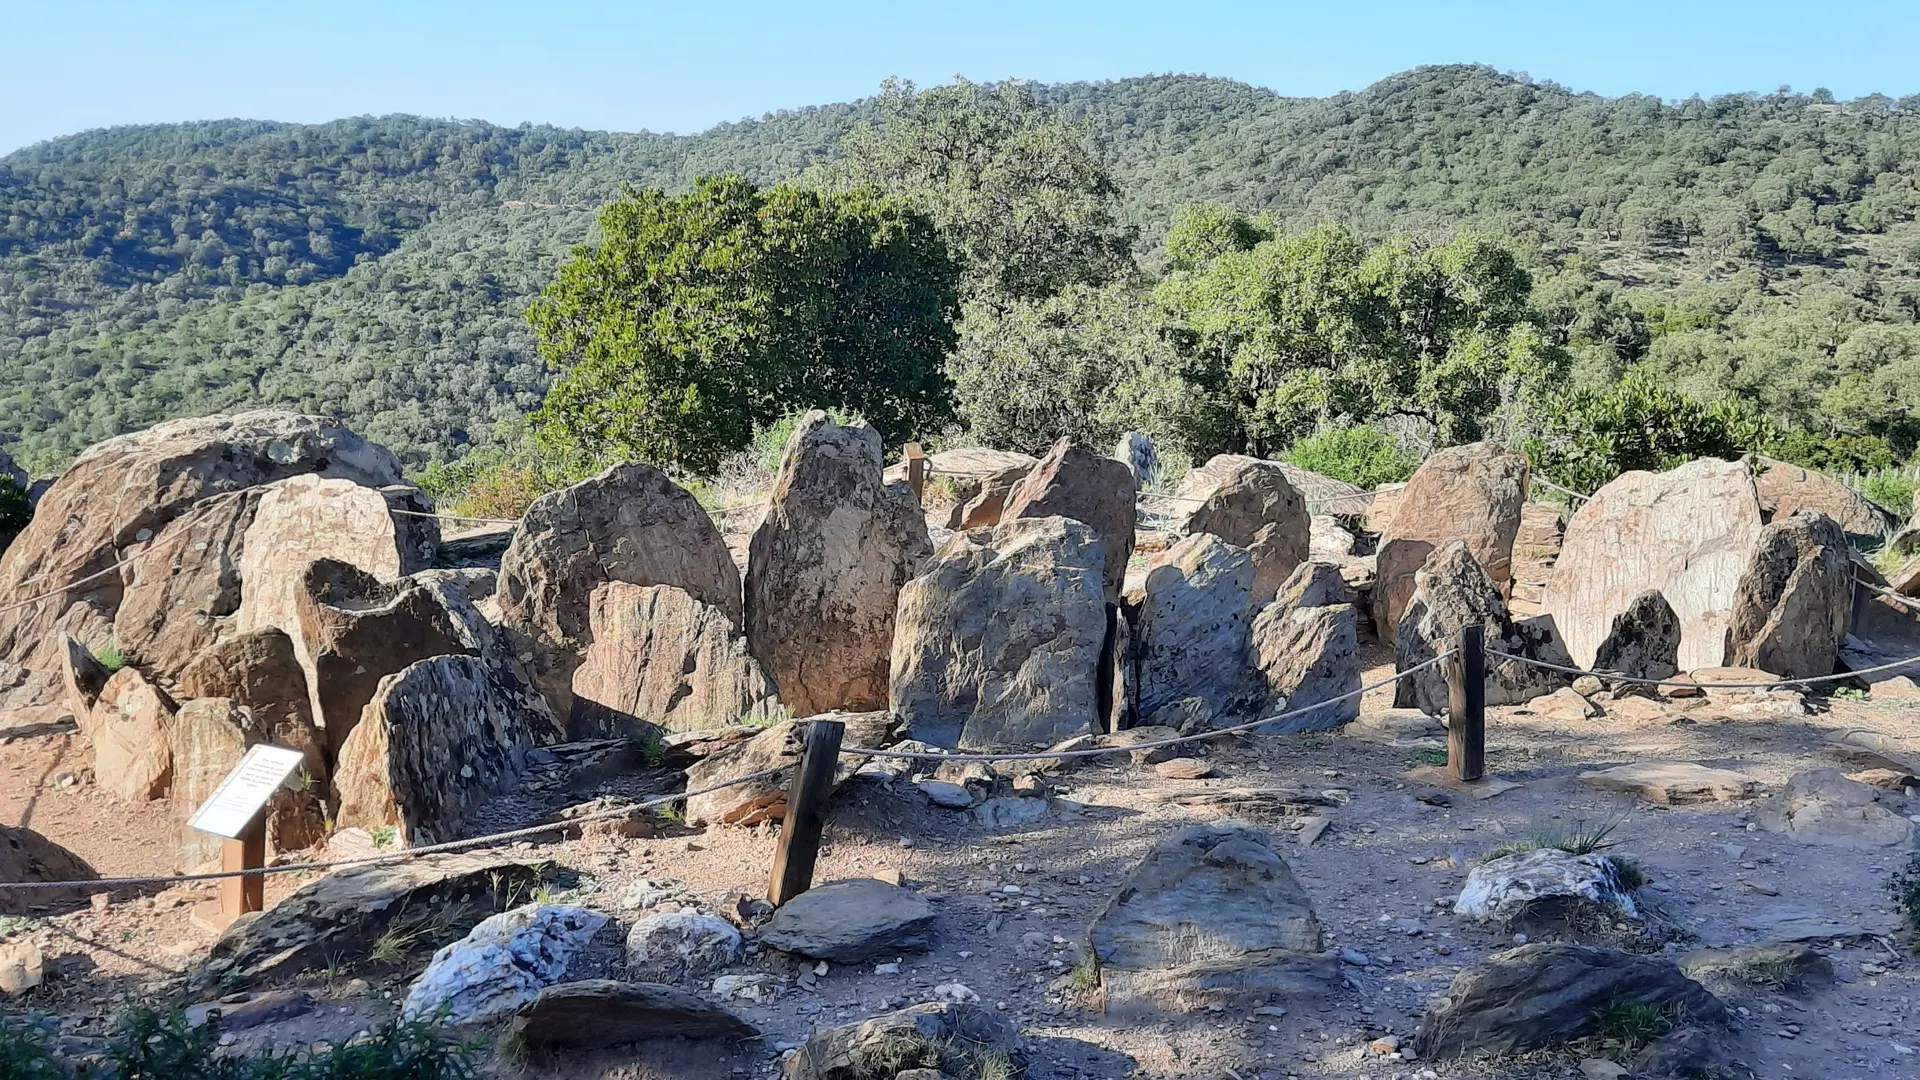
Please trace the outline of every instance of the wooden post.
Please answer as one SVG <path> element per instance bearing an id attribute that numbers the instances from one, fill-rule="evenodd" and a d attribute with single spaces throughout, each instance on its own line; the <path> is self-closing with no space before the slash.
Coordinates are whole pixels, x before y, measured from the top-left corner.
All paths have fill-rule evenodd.
<path id="1" fill-rule="evenodd" d="M 218 880 L 218 898 L 216 902 L 200 904 L 191 914 L 193 921 L 217 933 L 223 932 L 243 915 L 264 910 L 264 875 L 253 875 L 225 878 Z M 262 868 L 266 865 L 264 813 L 253 820 L 239 838 L 222 838 L 220 872 Z"/>
<path id="2" fill-rule="evenodd" d="M 1449 776 L 1454 780 L 1468 782 L 1479 780 L 1483 776 L 1485 743 L 1484 684 L 1485 656 L 1483 646 L 1483 628 L 1478 625 L 1467 625 L 1457 634 L 1454 644 L 1456 653 L 1447 666 L 1449 701 L 1447 766 Z"/>
<path id="3" fill-rule="evenodd" d="M 904 459 L 907 465 L 907 480 L 917 499 L 924 499 L 924 492 L 928 471 L 929 463 L 919 443 L 911 441 L 904 446 Z"/>
<path id="4" fill-rule="evenodd" d="M 783 826 L 774 858 L 769 888 L 769 901 L 777 907 L 810 889 L 844 734 L 844 723 L 831 720 L 815 720 L 808 723 L 802 757 L 790 783 Z"/>

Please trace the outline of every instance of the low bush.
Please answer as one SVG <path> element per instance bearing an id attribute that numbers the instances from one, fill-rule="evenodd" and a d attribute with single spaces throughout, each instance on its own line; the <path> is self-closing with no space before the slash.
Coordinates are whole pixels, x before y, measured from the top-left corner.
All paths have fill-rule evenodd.
<path id="1" fill-rule="evenodd" d="M 1408 480 L 1419 465 L 1419 458 L 1381 429 L 1368 425 L 1345 428 L 1327 428 L 1297 441 L 1281 455 L 1283 460 L 1298 467 L 1369 490 L 1386 483 L 1399 483 Z"/>

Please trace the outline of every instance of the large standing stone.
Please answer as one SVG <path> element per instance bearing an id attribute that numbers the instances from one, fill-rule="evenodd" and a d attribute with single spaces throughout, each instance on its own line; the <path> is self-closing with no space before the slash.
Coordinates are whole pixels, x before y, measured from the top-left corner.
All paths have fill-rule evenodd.
<path id="1" fill-rule="evenodd" d="M 1725 661 L 1726 631 L 1736 587 L 1763 524 L 1752 478 L 1744 464 L 1703 458 L 1665 473 L 1627 472 L 1606 485 L 1572 515 L 1544 602 L 1577 666 L 1590 669 L 1597 649 L 1611 629 L 1614 619 L 1645 591 L 1659 591 L 1680 618 L 1682 633 L 1678 666 L 1684 670 L 1715 666 Z"/>
<path id="2" fill-rule="evenodd" d="M 1678 672 L 1677 661 L 1681 638 L 1681 626 L 1678 617 L 1662 595 L 1654 590 L 1639 595 L 1614 619 L 1607 635 L 1597 647 L 1592 669 L 1637 678 L 1663 680 L 1673 678 Z M 1616 692 L 1631 691 L 1634 684 L 1620 684 Z"/>
<path id="3" fill-rule="evenodd" d="M 384 679 L 414 663 L 433 657 L 471 653 L 452 617 L 435 592 L 410 578 L 385 583 L 351 565 L 323 558 L 308 565 L 299 607 L 300 631 L 311 673 L 315 718 L 324 731 L 327 746 L 337 757 Z"/>
<path id="4" fill-rule="evenodd" d="M 1135 480 L 1136 489 L 1144 488 L 1153 482 L 1159 470 L 1159 457 L 1152 441 L 1146 434 L 1136 431 L 1127 431 L 1119 439 L 1111 456 L 1127 465 Z"/>
<path id="5" fill-rule="evenodd" d="M 1274 993 L 1325 993 L 1336 978 L 1332 957 L 1324 953 L 1321 928 L 1308 897 L 1264 832 L 1232 823 L 1190 826 L 1157 843 L 1093 920 L 1088 934 L 1110 1011 L 1133 1012 L 1156 1007 L 1192 1009 L 1256 999 L 1262 1004 Z"/>
<path id="6" fill-rule="evenodd" d="M 1487 961 L 1456 976 L 1439 1005 L 1426 1014 L 1416 1047 L 1423 1059 L 1448 1059 L 1475 1052 L 1496 1055 L 1560 1045 L 1597 1033 L 1601 1010 L 1622 1005 L 1642 1005 L 1669 1015 L 1683 1012 L 1689 1022 L 1720 1024 L 1727 1018 L 1725 1005 L 1666 959 L 1574 944 L 1528 944 L 1490 957 Z"/>
<path id="7" fill-rule="evenodd" d="M 908 485 L 883 482 L 883 446 L 879 434 L 864 423 L 841 426 L 818 410 L 808 414 L 791 438 L 763 520 L 751 540 L 745 589 L 746 629 L 750 647 L 778 688 L 781 699 L 799 716 L 839 709 L 865 711 L 886 707 L 889 666 L 898 593 L 932 549 L 919 502 Z"/>
<path id="8" fill-rule="evenodd" d="M 113 639 L 130 660 L 163 679 L 172 677 L 197 654 L 233 633 L 242 601 L 241 565 L 245 535 L 253 520 L 262 489 L 256 488 L 203 499 L 160 528 L 149 541 L 129 546 L 124 557 L 135 561 L 126 573 L 127 582 L 114 617 Z M 349 480 L 330 481 L 352 487 Z"/>
<path id="9" fill-rule="evenodd" d="M 1306 501 L 1290 481 L 1286 470 L 1280 463 L 1236 455 L 1219 455 L 1184 478 L 1178 496 L 1193 501 L 1180 526 L 1188 534 L 1208 533 L 1248 551 L 1255 571 L 1250 587 L 1256 602 L 1265 602 L 1309 554 L 1311 529 Z"/>
<path id="10" fill-rule="evenodd" d="M 1092 731 L 1102 703 L 1102 647 L 1108 631 L 1102 577 L 1103 549 L 1092 528 L 1078 521 L 1053 517 L 1012 519 L 993 529 L 954 534 L 900 595 L 891 671 L 893 708 L 918 739 L 938 745 L 974 749 L 1051 746 L 1068 737 Z"/>
<path id="11" fill-rule="evenodd" d="M 95 779 L 99 786 L 127 801 L 147 801 L 166 797 L 172 777 L 172 761 L 169 741 L 175 706 L 172 700 L 132 667 L 117 670 L 107 682 L 92 711 L 91 721 L 84 724 L 93 742 Z"/>
<path id="12" fill-rule="evenodd" d="M 1138 701 L 1141 715 L 1147 724 L 1167 724 L 1160 711 L 1196 697 L 1204 701 L 1215 720 L 1232 721 L 1257 698 L 1250 660 L 1249 643 L 1254 565 L 1249 553 L 1207 532 L 1187 536 L 1156 559 L 1147 575 L 1140 604 L 1135 645 L 1140 684 Z"/>
<path id="13" fill-rule="evenodd" d="M 608 916 L 580 906 L 531 904 L 484 919 L 462 940 L 441 948 L 411 987 L 401 1010 L 404 1019 L 435 1020 L 451 1024 L 481 1024 L 503 1019 L 532 1004 L 543 990 L 562 981 L 572 960 L 608 922 Z"/>
<path id="14" fill-rule="evenodd" d="M 571 487 L 539 498 L 530 506 L 502 560 L 497 595 L 501 624 L 515 653 L 557 718 L 571 715 L 572 676 L 591 640 L 591 599 L 595 589 L 609 581 L 678 587 L 739 623 L 742 603 L 739 571 L 713 522 L 694 498 L 655 467 L 633 464 L 617 466 Z"/>
<path id="15" fill-rule="evenodd" d="M 1131 470 L 1123 464 L 1062 437 L 1010 493 L 1002 521 L 1060 516 L 1086 524 L 1098 539 L 1102 553 L 1105 595 L 1111 602 L 1118 599 L 1133 550 L 1137 516 L 1135 501 L 1137 492 Z"/>
<path id="16" fill-rule="evenodd" d="M 574 738 L 618 738 L 637 734 L 654 726 L 677 732 L 722 727 L 741 722 L 765 723 L 781 705 L 774 686 L 749 651 L 745 640 L 721 610 L 700 602 L 679 588 L 610 582 L 594 591 L 591 620 L 593 640 L 573 678 L 574 708 L 568 727 Z"/>
<path id="17" fill-rule="evenodd" d="M 871 1080 L 883 1074 L 898 1078 L 890 1063 L 913 1064 L 932 1062 L 928 1069 L 936 1076 L 976 1078 L 991 1075 L 1022 1076 L 1022 1045 L 1019 1030 L 1006 1016 L 978 1003 L 928 1002 L 819 1032 L 807 1040 L 787 1063 L 783 1080 Z"/>
<path id="18" fill-rule="evenodd" d="M 1481 625 L 1486 648 L 1567 666 L 1571 661 L 1553 633 L 1550 618 L 1514 622 L 1508 615 L 1498 591 L 1462 541 L 1455 540 L 1435 550 L 1415 580 L 1415 589 L 1395 637 L 1396 670 L 1405 672 L 1455 647 L 1457 633 L 1467 625 Z M 1485 705 L 1522 704 L 1568 683 L 1568 676 L 1515 660 L 1487 656 L 1485 666 Z M 1417 708 L 1433 716 L 1445 712 L 1449 700 L 1444 663 L 1397 681 L 1395 707 Z"/>
<path id="19" fill-rule="evenodd" d="M 317 780 L 325 781 L 325 758 L 313 718 L 308 684 L 289 636 L 277 629 L 265 629 L 228 640 L 200 652 L 183 668 L 176 680 L 176 691 L 182 699 L 225 698 L 248 710 L 263 737 L 276 745 L 301 750 L 308 758 L 307 768 Z"/>
<path id="20" fill-rule="evenodd" d="M 807 721 L 789 721 L 775 724 L 746 741 L 732 744 L 688 767 L 686 790 L 696 791 L 764 771 L 777 770 L 773 775 L 689 797 L 686 801 L 686 819 L 691 825 L 750 825 L 784 818 L 792 773 L 802 754 Z M 843 749 L 871 748 L 886 744 L 891 720 L 886 711 L 860 714 L 834 713 L 815 718 L 844 722 Z M 844 754 L 836 767 L 835 789 L 849 781 L 864 760 Z"/>
<path id="21" fill-rule="evenodd" d="M 530 740 L 522 702 L 478 657 L 442 656 L 418 662 L 383 680 L 337 757 L 334 780 L 340 825 L 365 827 L 396 826 L 404 843 L 420 845 L 456 839 L 480 806 L 512 788 L 524 771 Z"/>
<path id="22" fill-rule="evenodd" d="M 1822 473 L 1759 455 L 1750 457 L 1760 509 L 1769 521 L 1777 522 L 1801 512 L 1823 514 L 1837 522 L 1846 533 L 1877 541 L 1893 532 L 1896 523 L 1888 513 L 1844 484 Z"/>
<path id="23" fill-rule="evenodd" d="M 1503 598 L 1511 578 L 1512 551 L 1528 487 L 1527 459 L 1492 442 L 1444 448 L 1425 460 L 1398 496 L 1389 529 L 1382 534 L 1376 561 L 1378 578 L 1372 596 L 1374 622 L 1383 640 L 1391 640 L 1414 592 L 1414 578 L 1435 549 L 1455 540 L 1463 542 Z"/>
<path id="24" fill-rule="evenodd" d="M 638 983 L 607 980 L 584 980 L 548 986 L 518 1012 L 511 1031 L 527 1044 L 535 1047 L 594 1048 L 673 1038 L 749 1039 L 759 1034 L 753 1026 L 727 1009 L 681 989 L 657 983 Z"/>
<path id="25" fill-rule="evenodd" d="M 0 664 L 27 668 L 30 677 L 10 695 L 20 705 L 52 699 L 58 669 L 56 630 L 79 632 L 88 620 L 114 621 L 126 585 L 119 574 L 96 575 L 114 566 L 133 546 L 147 542 L 198 501 L 307 472 L 378 486 L 402 482 L 401 468 L 390 453 L 329 420 L 274 410 L 175 421 L 103 442 L 82 453 L 42 497 L 31 523 L 0 558 L 0 595 L 18 597 L 58 590 L 57 596 L 26 608 L 0 614 Z"/>
<path id="26" fill-rule="evenodd" d="M 1343 599 L 1347 588 L 1337 568 L 1324 562 L 1304 562 L 1281 587 L 1275 600 L 1260 610 L 1251 627 L 1251 660 L 1267 689 L 1270 711 L 1294 711 L 1314 707 L 1354 693 L 1354 697 L 1260 729 L 1268 733 L 1328 730 L 1355 720 L 1359 713 L 1360 666 L 1357 609 Z"/>
<path id="27" fill-rule="evenodd" d="M 871 878 L 855 878 L 817 886 L 784 903 L 761 929 L 760 941 L 770 948 L 811 958 L 847 964 L 898 957 L 901 953 L 926 951 L 935 915 L 929 901 L 903 888 Z"/>
<path id="28" fill-rule="evenodd" d="M 1835 521 L 1823 514 L 1798 514 L 1769 523 L 1761 532 L 1733 598 L 1726 664 L 1759 668 L 1787 678 L 1832 675 L 1840 646 L 1849 629 L 1853 589 L 1852 560 L 1845 533 Z"/>
<path id="29" fill-rule="evenodd" d="M 85 860 L 30 828 L 0 825 L 0 883 L 96 880 L 99 875 Z M 23 891 L 0 888 L 0 914 L 23 914 L 35 907 L 58 907 L 84 901 L 89 892 L 83 889 L 40 889 Z"/>

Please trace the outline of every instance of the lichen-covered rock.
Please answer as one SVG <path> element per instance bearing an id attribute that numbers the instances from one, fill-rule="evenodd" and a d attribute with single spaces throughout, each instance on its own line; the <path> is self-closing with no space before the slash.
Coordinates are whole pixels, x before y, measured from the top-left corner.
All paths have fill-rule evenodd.
<path id="1" fill-rule="evenodd" d="M 531 743 L 522 700 L 475 656 L 441 656 L 417 662 L 383 679 L 335 761 L 334 785 L 338 803 L 337 820 L 342 827 L 397 827 L 402 842 L 418 846 L 459 838 L 478 806 L 513 788 L 524 772 Z"/>
<path id="2" fill-rule="evenodd" d="M 1759 502 L 1750 473 L 1743 463 L 1703 458 L 1664 473 L 1629 471 L 1604 486 L 1572 514 L 1544 603 L 1577 666 L 1591 669 L 1597 648 L 1611 630 L 1614 619 L 1646 591 L 1659 591 L 1679 618 L 1682 629 L 1678 666 L 1685 670 L 1719 665 L 1725 660 L 1727 626 L 1738 581 L 1763 526 Z"/>
<path id="3" fill-rule="evenodd" d="M 626 940 L 627 969 L 635 978 L 655 982 L 674 982 L 706 976 L 740 961 L 744 954 L 744 942 L 738 930 L 722 919 L 689 911 L 680 911 L 643 916 L 635 921 Z"/>
<path id="4" fill-rule="evenodd" d="M 1570 660 L 1554 635 L 1550 618 L 1514 622 L 1508 615 L 1497 589 L 1462 542 L 1455 540 L 1435 550 L 1415 580 L 1415 589 L 1395 637 L 1396 669 L 1405 672 L 1454 648 L 1456 636 L 1464 626 L 1480 624 L 1486 648 L 1567 666 Z M 1567 684 L 1568 676 L 1522 662 L 1488 655 L 1485 665 L 1485 705 L 1521 704 Z M 1439 716 L 1449 704 L 1444 663 L 1398 681 L 1394 705 Z"/>
<path id="5" fill-rule="evenodd" d="M 386 583 L 349 564 L 322 558 L 309 564 L 299 602 L 299 627 L 315 703 L 315 718 L 332 753 L 337 757 L 384 679 L 412 664 L 433 657 L 472 653 L 447 609 L 433 591 L 410 578 Z"/>
<path id="6" fill-rule="evenodd" d="M 593 640 L 573 678 L 574 711 L 567 728 L 575 738 L 621 738 L 655 728 L 684 731 L 723 727 L 740 722 L 766 723 L 781 707 L 774 685 L 748 650 L 746 641 L 723 612 L 672 586 L 640 586 L 611 581 L 594 590 L 591 619 Z"/>
<path id="7" fill-rule="evenodd" d="M 1638 595 L 1613 621 L 1607 635 L 1596 649 L 1592 670 L 1642 679 L 1664 680 L 1673 678 L 1678 672 L 1678 657 L 1682 629 L 1678 617 L 1662 595 L 1654 590 Z M 1633 692 L 1635 684 L 1622 683 L 1615 687 L 1616 692 Z"/>
<path id="8" fill-rule="evenodd" d="M 888 697 L 888 671 L 899 591 L 932 549 L 919 502 L 908 485 L 883 482 L 883 447 L 879 434 L 864 423 L 841 426 L 816 410 L 805 416 L 790 440 L 763 519 L 751 540 L 745 584 L 746 633 L 751 647 L 789 708 L 801 716 L 833 710 L 866 711 L 885 707 Z"/>
<path id="9" fill-rule="evenodd" d="M 1110 602 L 1118 599 L 1133 550 L 1137 517 L 1136 492 L 1132 471 L 1124 464 L 1062 437 L 1009 494 L 1001 522 L 1059 516 L 1086 524 L 1098 539 L 1102 555 L 1105 595 Z"/>
<path id="10" fill-rule="evenodd" d="M 917 739 L 941 746 L 975 749 L 1049 746 L 1074 735 L 1093 731 L 1102 703 L 1102 652 L 1108 621 L 1102 578 L 1103 548 L 1093 529 L 1076 520 L 1053 518 L 1013 518 L 993 529 L 954 534 L 900 594 L 891 666 L 892 708 Z"/>
<path id="11" fill-rule="evenodd" d="M 1797 514 L 1771 523 L 1761 531 L 1734 595 L 1728 631 L 1727 664 L 1760 668 L 1788 678 L 1831 675 L 1851 617 L 1853 586 L 1852 558 L 1843 529 L 1825 514 Z"/>
<path id="12" fill-rule="evenodd" d="M 760 940 L 768 947 L 811 958 L 849 964 L 893 958 L 904 953 L 926 951 L 935 914 L 927 900 L 903 888 L 870 878 L 855 878 L 816 886 L 783 904 L 761 929 Z"/>
<path id="13" fill-rule="evenodd" d="M 785 1065 L 784 1080 L 875 1080 L 877 1063 L 933 1061 L 942 1074 L 960 1077 L 984 1076 L 990 1063 L 996 1075 L 1018 1076 L 1022 1070 L 1022 1043 L 1018 1028 L 1006 1016 L 980 1004 L 942 1001 L 921 1004 L 819 1032 L 808 1039 Z"/>
<path id="14" fill-rule="evenodd" d="M 83 452 L 42 497 L 30 524 L 0 558 L 0 595 L 24 596 L 62 589 L 53 599 L 0 615 L 0 664 L 26 668 L 29 677 L 8 695 L 11 703 L 32 704 L 53 698 L 58 669 L 56 632 L 63 629 L 89 640 L 82 629 L 90 620 L 113 624 L 126 584 L 118 574 L 98 575 L 124 559 L 136 545 L 144 545 L 199 501 L 310 472 L 373 486 L 402 483 L 401 468 L 391 454 L 332 421 L 278 410 L 166 422 L 144 431 L 110 439 Z"/>
<path id="15" fill-rule="evenodd" d="M 859 714 L 832 713 L 799 721 L 777 723 L 746 741 L 732 744 L 688 767 L 686 790 L 695 791 L 768 770 L 779 770 L 770 776 L 690 797 L 686 800 L 686 817 L 690 825 L 750 825 L 783 819 L 793 768 L 798 764 L 804 745 L 806 725 L 814 719 L 844 722 L 843 749 L 873 748 L 887 744 L 892 719 L 886 711 Z M 835 789 L 849 781 L 865 759 L 843 754 L 836 770 Z"/>
<path id="16" fill-rule="evenodd" d="M 1372 595 L 1373 619 L 1383 640 L 1391 640 L 1415 590 L 1414 578 L 1434 550 L 1452 541 L 1461 541 L 1504 599 L 1510 581 L 1512 550 L 1528 488 L 1527 459 L 1495 443 L 1484 442 L 1441 449 L 1426 459 L 1398 495 L 1390 527 L 1382 532 L 1376 560 L 1377 579 Z"/>
<path id="17" fill-rule="evenodd" d="M 1181 521 L 1181 531 L 1191 534 L 1207 533 L 1248 551 L 1254 569 L 1250 590 L 1256 602 L 1265 602 L 1309 554 L 1311 527 L 1305 499 L 1290 481 L 1282 464 L 1238 455 L 1218 455 L 1183 479 L 1179 492 L 1181 499 L 1195 500 Z"/>
<path id="18" fill-rule="evenodd" d="M 0 883 L 79 881 L 98 879 L 99 875 L 85 860 L 30 828 L 0 825 Z M 35 907 L 58 908 L 85 902 L 88 892 L 83 889 L 40 889 L 25 891 L 0 888 L 0 914 L 23 914 Z"/>
<path id="19" fill-rule="evenodd" d="M 1555 902 L 1589 905 L 1612 917 L 1639 918 L 1638 909 L 1629 891 L 1623 887 L 1616 866 L 1608 856 L 1600 854 L 1575 855 L 1559 849 L 1545 848 L 1508 855 L 1476 865 L 1454 905 L 1455 915 L 1483 922 L 1508 923 L 1528 913 L 1535 905 Z"/>
<path id="20" fill-rule="evenodd" d="M 572 676 L 591 640 L 591 600 L 594 590 L 608 581 L 674 586 L 725 613 L 737 626 L 741 617 L 741 587 L 739 571 L 713 522 L 692 496 L 655 467 L 633 464 L 617 466 L 571 487 L 541 497 L 530 506 L 501 561 L 497 600 L 501 623 L 515 655 L 557 718 L 571 715 Z"/>
<path id="21" fill-rule="evenodd" d="M 532 1004 L 543 990 L 564 980 L 570 963 L 608 922 L 606 915 L 578 906 L 531 904 L 484 919 L 464 939 L 441 948 L 409 990 L 401 1011 L 404 1019 L 435 1020 L 455 1025 L 482 1024 L 503 1019 Z"/>
<path id="22" fill-rule="evenodd" d="M 1205 532 L 1185 537 L 1156 559 L 1147 574 L 1139 609 L 1134 647 L 1139 681 L 1138 708 L 1148 723 L 1163 723 L 1157 717 L 1161 710 L 1190 698 L 1203 699 L 1211 716 L 1222 725 L 1234 721 L 1262 695 L 1256 690 L 1249 643 L 1255 573 L 1254 561 L 1246 550 Z"/>
<path id="23" fill-rule="evenodd" d="M 1272 993 L 1325 993 L 1338 977 L 1332 957 L 1324 952 L 1321 928 L 1308 897 L 1265 832 L 1232 823 L 1190 826 L 1160 841 L 1132 871 L 1092 922 L 1088 935 L 1110 1011 L 1125 1013 L 1158 1008 L 1187 1010 L 1252 1001 L 1265 1002 Z"/>
<path id="24" fill-rule="evenodd" d="M 1266 734 L 1327 730 L 1349 723 L 1359 716 L 1360 664 L 1357 609 L 1343 599 L 1347 588 L 1337 568 L 1323 562 L 1304 562 L 1280 588 L 1275 601 L 1263 607 L 1253 621 L 1250 633 L 1250 660 L 1267 688 L 1268 712 L 1314 710 L 1262 728 Z M 1356 696 L 1317 708 L 1351 693 Z"/>
<path id="25" fill-rule="evenodd" d="M 175 708 L 174 702 L 131 666 L 115 672 L 104 687 L 85 726 L 92 740 L 95 781 L 100 787 L 125 800 L 139 802 L 166 797 L 172 778 L 170 734 Z"/>

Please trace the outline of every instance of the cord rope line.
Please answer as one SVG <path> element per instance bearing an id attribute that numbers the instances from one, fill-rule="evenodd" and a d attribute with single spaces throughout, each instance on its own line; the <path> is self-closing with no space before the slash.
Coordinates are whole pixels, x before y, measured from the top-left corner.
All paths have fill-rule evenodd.
<path id="1" fill-rule="evenodd" d="M 759 771 L 709 786 L 563 820 L 483 836 L 451 841 L 372 856 L 197 874 L 93 879 L 85 881 L 37 882 L 0 882 L 0 891 L 36 889 L 101 889 L 143 885 L 214 881 L 240 877 L 280 874 L 399 862 L 422 856 L 479 847 L 570 828 L 593 821 L 613 819 L 674 802 L 774 776 L 787 770 L 784 766 Z"/>
<path id="2" fill-rule="evenodd" d="M 1551 489 L 1581 500 L 1590 500 L 1594 497 L 1558 484 L 1536 472 L 1532 474 L 1531 480 Z"/>
<path id="3" fill-rule="evenodd" d="M 1519 662 L 1536 667 L 1577 676 L 1591 676 L 1607 681 L 1628 683 L 1638 685 L 1692 688 L 1705 690 L 1722 689 L 1772 689 L 1838 681 L 1900 668 L 1920 663 L 1920 655 L 1877 666 L 1832 675 L 1749 683 L 1715 683 L 1670 679 L 1652 679 L 1588 670 L 1551 663 L 1486 647 L 1485 655 Z"/>
<path id="4" fill-rule="evenodd" d="M 417 511 L 394 507 L 389 507 L 389 513 L 403 516 L 479 523 L 520 525 L 523 519 L 517 518 L 510 519 L 504 518 Z"/>
<path id="5" fill-rule="evenodd" d="M 1856 583 L 1875 593 L 1880 595 L 1914 611 L 1920 612 L 1920 598 L 1907 596 L 1885 587 L 1877 585 L 1863 578 L 1856 577 Z"/>

